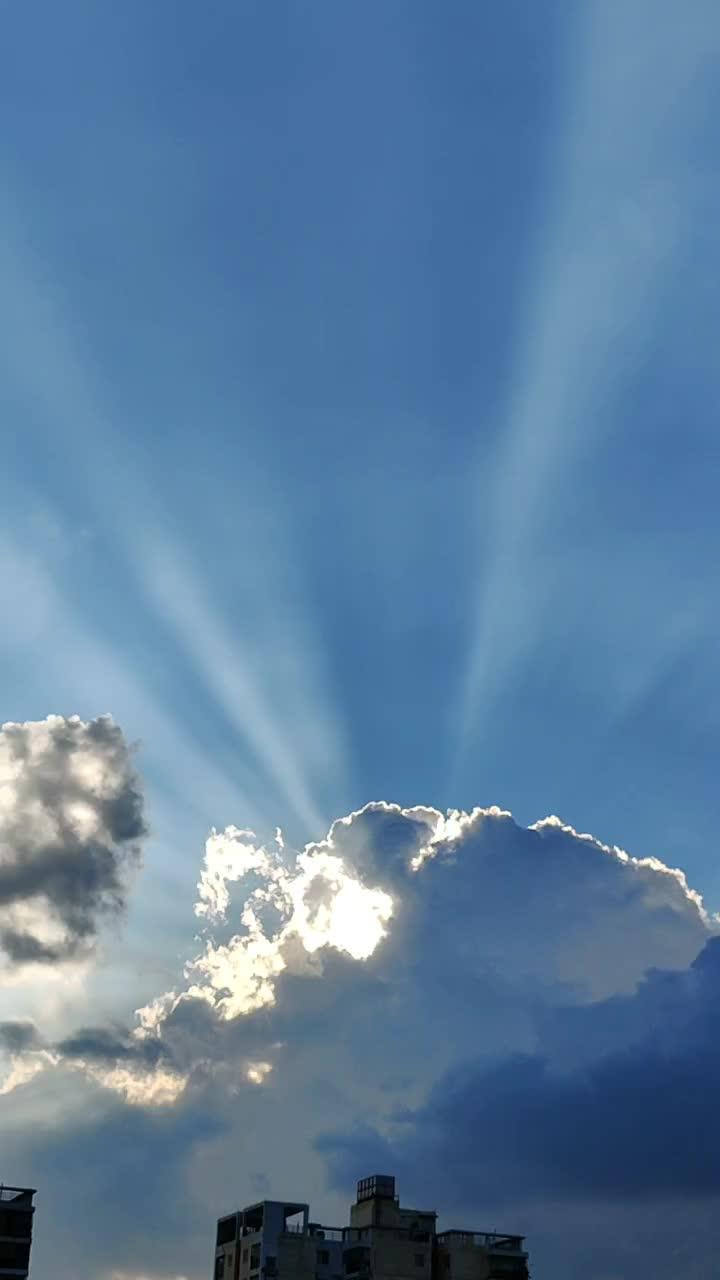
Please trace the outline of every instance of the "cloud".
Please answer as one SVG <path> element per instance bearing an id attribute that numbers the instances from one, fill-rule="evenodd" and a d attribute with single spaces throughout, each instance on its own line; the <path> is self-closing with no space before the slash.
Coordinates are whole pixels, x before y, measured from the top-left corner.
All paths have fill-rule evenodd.
<path id="1" fill-rule="evenodd" d="M 45 721 L 4 724 L 0 730 L 0 946 L 11 964 L 50 963 L 67 959 L 92 947 L 101 918 L 118 914 L 124 908 L 130 874 L 139 862 L 142 839 L 146 833 L 141 784 L 133 765 L 132 752 L 119 728 L 108 715 L 86 722 L 77 717 L 49 716 Z"/>
<path id="2" fill-rule="evenodd" d="M 39 1039 L 37 1029 L 31 1021 L 12 1021 L 0 1023 L 0 1046 L 12 1052 L 16 1052 L 36 1047 Z"/>
<path id="3" fill-rule="evenodd" d="M 541 1212 L 582 1215 L 583 1207 L 640 1196 L 644 1169 L 656 1159 L 658 1136 L 630 1153 L 625 1170 L 612 1181 L 619 1132 L 635 1123 L 657 1130 L 662 1112 L 688 1186 L 704 1175 L 680 1140 L 686 1090 L 698 1093 L 688 1113 L 692 1133 L 715 1068 L 710 1030 L 717 969 L 717 923 L 681 873 L 656 858 L 636 858 L 551 818 L 524 828 L 498 807 L 449 812 L 377 802 L 335 821 L 324 839 L 293 851 L 279 834 L 267 843 L 237 826 L 209 834 L 199 875 L 195 918 L 204 934 L 173 989 L 150 996 L 131 1022 L 78 1026 L 49 1044 L 32 1024 L 8 1023 L 0 1031 L 7 1064 L 2 1093 L 14 1089 L 19 1114 L 55 1090 L 72 1099 L 83 1079 L 83 1109 L 62 1135 L 37 1137 L 33 1158 L 42 1171 L 70 1160 L 73 1185 L 102 1217 L 102 1196 L 121 1197 L 128 1222 L 151 1195 L 174 1245 L 153 1261 L 166 1273 L 204 1257 L 215 1213 L 255 1196 L 258 1177 L 321 1203 L 327 1167 L 343 1196 L 358 1175 L 380 1162 L 400 1174 L 402 1190 L 472 1214 L 479 1203 L 520 1231 L 529 1221 L 542 1255 Z M 118 1172 L 113 1186 L 91 1186 L 82 1170 L 112 1141 Z M 142 1239 L 112 1255 L 115 1266 L 142 1273 Z M 643 1204 L 672 1191 L 668 1169 L 653 1173 Z M 577 1178 L 573 1158 L 585 1147 L 591 1167 Z M 157 1158 L 165 1165 L 163 1187 L 146 1165 Z M 425 1168 L 441 1167 L 447 1180 L 436 1184 Z M 477 1161 L 478 1134 L 488 1157 Z"/>
<path id="4" fill-rule="evenodd" d="M 420 1093 L 457 1060 L 458 1053 L 524 1051 L 533 1047 L 538 1013 L 553 1003 L 581 1004 L 633 989 L 648 968 L 687 966 L 716 926 L 682 873 L 653 858 L 636 859 L 550 817 L 525 829 L 497 807 L 443 813 L 426 805 L 410 809 L 379 801 L 334 822 L 325 838 L 298 851 L 287 848 L 281 834 L 265 845 L 251 832 L 232 826 L 208 836 L 194 911 L 206 934 L 201 949 L 186 961 L 183 984 L 152 998 L 136 1012 L 134 1026 L 84 1028 L 47 1047 L 43 1064 L 63 1063 L 86 1071 L 97 1082 L 139 1106 L 173 1105 L 196 1072 L 226 1072 L 248 1084 L 266 1084 L 282 1058 L 284 1045 L 308 1044 L 308 1026 L 320 1035 L 368 1023 L 368 1036 L 341 1068 L 350 1080 L 370 1066 L 373 1027 L 393 1040 L 393 1076 L 411 1074 Z M 12 1069 L 34 1047 L 13 1046 Z M 367 1081 L 358 1080 L 358 1098 L 368 1093 Z M 478 1009 L 478 1024 L 466 1010 Z"/>
<path id="5" fill-rule="evenodd" d="M 397 1109 L 392 1131 L 366 1123 L 351 1131 L 323 1135 L 317 1143 L 337 1187 L 350 1188 L 360 1168 L 392 1168 L 408 1197 L 451 1208 L 462 1226 L 477 1225 L 477 1211 L 529 1233 L 534 1274 L 583 1275 L 600 1280 L 633 1274 L 706 1276 L 720 1244 L 717 1209 L 720 1202 L 720 1172 L 716 1155 L 720 1141 L 716 1102 L 720 1049 L 717 1028 L 720 1009 L 720 938 L 712 937 L 686 971 L 651 971 L 633 994 L 586 1005 L 553 1009 L 539 1025 L 536 1051 L 489 1060 L 467 1059 L 437 1080 L 420 1107 Z"/>
<path id="6" fill-rule="evenodd" d="M 209 939 L 203 952 L 189 963 L 185 973 L 192 979 L 187 995 L 205 1000 L 227 1021 L 274 1002 L 276 979 L 293 964 L 312 969 L 308 958 L 329 947 L 360 960 L 370 957 L 384 936 L 393 911 L 390 894 L 358 877 L 352 862 L 335 854 L 331 833 L 324 845 L 308 845 L 302 853 L 287 853 L 280 833 L 271 849 L 259 843 L 253 833 L 230 826 L 223 833 L 212 832 L 206 844 L 205 861 L 198 888 L 197 915 L 211 922 L 223 922 L 230 902 L 229 884 L 254 877 L 259 883 L 247 892 L 240 915 L 243 932 L 234 934 L 225 945 Z"/>

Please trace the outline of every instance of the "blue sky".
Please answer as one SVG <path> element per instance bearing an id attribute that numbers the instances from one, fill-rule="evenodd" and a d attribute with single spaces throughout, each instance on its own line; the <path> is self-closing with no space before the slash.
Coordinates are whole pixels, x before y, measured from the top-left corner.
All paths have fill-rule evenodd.
<path id="1" fill-rule="evenodd" d="M 717 860 L 718 626 L 717 266 L 720 17 L 710 0 L 691 0 L 682 10 L 662 0 L 503 0 L 210 4 L 32 0 L 5 13 L 0 142 L 0 414 L 5 463 L 0 526 L 0 694 L 4 721 L 110 714 L 138 750 L 149 827 L 142 871 L 121 928 L 111 929 L 96 966 L 48 1003 L 43 979 L 33 972 L 7 986 L 8 1016 L 74 1020 L 86 999 L 95 1019 L 122 1018 L 174 983 L 191 946 L 195 887 L 209 827 L 253 827 L 268 841 L 278 825 L 293 848 L 323 837 L 332 821 L 375 800 L 445 809 L 501 805 L 524 827 L 550 813 L 634 854 L 681 868 L 713 913 L 720 907 Z M 647 951 L 647 964 L 690 964 L 692 953 Z"/>

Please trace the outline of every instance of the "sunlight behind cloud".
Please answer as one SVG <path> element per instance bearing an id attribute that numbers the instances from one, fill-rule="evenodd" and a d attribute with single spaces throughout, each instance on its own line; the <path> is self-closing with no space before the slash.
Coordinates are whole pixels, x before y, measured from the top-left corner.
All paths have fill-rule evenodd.
<path id="1" fill-rule="evenodd" d="M 245 1071 L 246 1079 L 252 1084 L 261 1085 L 272 1070 L 272 1064 L 266 1061 L 258 1061 L 248 1063 Z"/>
<path id="2" fill-rule="evenodd" d="M 262 882 L 247 895 L 241 914 L 244 933 L 234 935 L 225 945 L 209 940 L 203 953 L 187 966 L 186 975 L 192 980 L 187 994 L 207 1000 L 223 1018 L 230 1019 L 275 1001 L 274 981 L 288 966 L 288 949 L 296 941 L 309 956 L 328 946 L 359 960 L 368 959 L 385 935 L 392 912 L 392 897 L 382 889 L 369 887 L 354 875 L 342 858 L 318 846 L 309 846 L 292 861 L 279 831 L 272 849 L 257 843 L 253 833 L 230 827 L 221 833 L 213 831 L 207 841 L 195 912 L 211 921 L 224 921 L 230 901 L 228 885 L 253 873 Z M 265 926 L 261 917 L 268 908 L 277 914 L 278 924 L 274 930 Z M 138 1012 L 143 1026 L 151 1025 L 153 1009 Z"/>
<path id="3" fill-rule="evenodd" d="M 187 1078 L 181 1074 L 165 1069 L 159 1069 L 143 1071 L 120 1065 L 108 1069 L 79 1059 L 72 1064 L 101 1086 L 119 1094 L 129 1105 L 145 1107 L 164 1107 L 173 1105 L 184 1091 L 187 1084 Z"/>
<path id="4" fill-rule="evenodd" d="M 0 1074 L 0 1096 L 8 1094 L 29 1083 L 46 1068 L 57 1065 L 60 1056 L 45 1051 L 32 1051 L 28 1053 L 8 1055 L 5 1067 L 4 1074 Z"/>

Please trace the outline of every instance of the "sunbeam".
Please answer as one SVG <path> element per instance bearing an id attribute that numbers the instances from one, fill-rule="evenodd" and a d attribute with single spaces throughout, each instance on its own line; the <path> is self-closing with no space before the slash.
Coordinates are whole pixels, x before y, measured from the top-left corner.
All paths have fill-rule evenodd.
<path id="1" fill-rule="evenodd" d="M 535 644 L 546 614 L 558 601 L 558 560 L 568 549 L 555 543 L 552 525 L 559 496 L 573 487 L 579 473 L 591 463 L 593 446 L 622 387 L 653 337 L 657 311 L 696 212 L 698 180 L 687 168 L 694 133 L 707 114 L 708 103 L 696 89 L 708 57 L 706 28 L 699 21 L 682 26 L 655 21 L 653 4 L 600 0 L 589 5 L 578 27 L 577 50 L 567 61 L 577 70 L 564 95 L 565 135 L 559 146 L 555 186 L 547 207 L 547 228 L 523 313 L 506 415 L 491 464 L 487 506 L 478 515 L 482 553 L 477 580 L 477 611 L 460 700 L 455 764 L 484 725 Z"/>

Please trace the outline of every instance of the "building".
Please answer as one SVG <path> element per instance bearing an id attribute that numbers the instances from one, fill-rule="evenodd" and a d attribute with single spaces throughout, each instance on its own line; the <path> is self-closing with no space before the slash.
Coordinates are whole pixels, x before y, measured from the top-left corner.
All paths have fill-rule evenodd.
<path id="1" fill-rule="evenodd" d="M 264 1201 L 218 1220 L 214 1280 L 528 1280 L 528 1257 L 522 1236 L 493 1232 L 450 1230 L 437 1234 L 437 1212 L 402 1207 L 395 1191 L 395 1178 L 379 1174 L 359 1181 L 356 1202 L 351 1206 L 349 1226 L 333 1229 L 310 1221 L 307 1203 Z"/>
<path id="2" fill-rule="evenodd" d="M 35 1193 L 34 1189 L 12 1187 L 0 1185 L 0 1277 L 13 1277 L 19 1280 L 28 1276 L 29 1272 L 34 1210 L 33 1199 Z"/>

